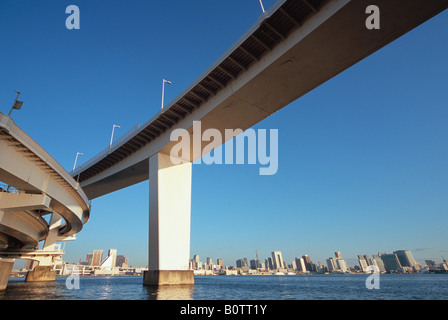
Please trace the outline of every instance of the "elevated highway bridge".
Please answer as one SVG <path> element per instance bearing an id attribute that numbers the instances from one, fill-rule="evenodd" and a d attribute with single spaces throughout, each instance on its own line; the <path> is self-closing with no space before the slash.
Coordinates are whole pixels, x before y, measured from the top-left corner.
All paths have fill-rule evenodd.
<path id="1" fill-rule="evenodd" d="M 78 183 L 72 178 L 64 168 L 7 116 L 0 113 L 0 181 L 4 184 L 0 191 L 0 280 L 0 289 L 5 288 L 9 275 L 14 259 L 21 258 L 36 260 L 41 264 L 28 276 L 28 281 L 34 279 L 43 280 L 54 279 L 54 273 L 50 270 L 54 259 L 61 256 L 63 252 L 57 249 L 56 242 L 73 239 L 74 235 L 80 231 L 89 218 L 90 210 L 90 202 Z M 38 249 L 40 241 L 44 241 L 42 249 Z M 41 275 L 36 278 L 37 273 Z"/>
<path id="2" fill-rule="evenodd" d="M 191 149 L 188 157 L 181 155 L 182 164 L 175 164 L 170 157 L 171 148 L 178 142 L 170 140 L 174 129 L 185 129 L 193 136 L 193 123 L 201 120 L 201 130 L 216 129 L 225 137 L 225 129 L 248 129 L 352 66 L 444 10 L 448 7 L 447 0 L 358 0 L 279 0 L 266 12 L 261 15 L 254 25 L 188 87 L 146 123 L 135 128 L 122 139 L 70 173 L 69 179 L 63 171 L 50 176 L 51 170 L 33 156 L 29 157 L 11 142 L 0 145 L 13 154 L 27 159 L 28 164 L 44 172 L 49 171 L 39 185 L 29 185 L 28 180 L 21 178 L 16 183 L 19 189 L 25 187 L 33 198 L 28 201 L 46 211 L 53 206 L 67 222 L 57 232 L 62 236 L 78 232 L 88 216 L 88 201 L 149 179 L 149 271 L 145 274 L 144 285 L 194 284 L 193 271 L 189 270 L 192 162 L 201 157 L 204 146 Z M 380 9 L 380 29 L 371 29 L 366 26 L 366 8 L 373 5 Z M 31 239 L 21 235 L 21 242 L 31 246 L 48 233 L 41 219 L 35 225 Z M 42 192 L 55 182 L 68 198 L 53 198 L 49 192 Z M 5 179 L 12 181 L 13 175 L 5 174 Z M 5 161 L 0 163 L 0 170 L 9 163 Z M 8 131 L 2 131 L 9 142 Z M 9 234 L 3 242 L 15 236 Z M 73 206 L 63 206 L 69 201 Z"/>
<path id="3" fill-rule="evenodd" d="M 279 0 L 230 48 L 189 86 L 163 109 L 143 125 L 135 128 L 123 139 L 76 169 L 72 174 L 79 182 L 90 200 L 149 179 L 149 270 L 144 284 L 192 283 L 192 272 L 185 278 L 180 274 L 188 274 L 190 234 L 191 182 L 191 163 L 202 156 L 204 145 L 199 148 L 193 148 L 193 125 L 195 121 L 201 121 L 200 137 L 206 129 L 217 129 L 224 138 L 226 129 L 247 129 L 334 77 L 447 8 L 448 1 L 432 0 L 427 1 L 413 0 L 354 1 L 346 0 Z M 181 155 L 183 163 L 175 166 L 170 158 L 170 151 L 177 142 L 170 139 L 174 129 L 183 129 L 189 132 L 191 148 L 188 159 Z M 379 29 L 369 29 L 365 22 L 369 17 L 365 10 L 373 4 L 380 10 Z"/>

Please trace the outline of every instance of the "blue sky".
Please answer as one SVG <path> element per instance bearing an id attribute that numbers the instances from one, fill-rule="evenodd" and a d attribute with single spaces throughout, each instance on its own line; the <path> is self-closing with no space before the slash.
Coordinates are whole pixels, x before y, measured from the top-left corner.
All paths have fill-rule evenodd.
<path id="1" fill-rule="evenodd" d="M 268 257 L 273 250 L 281 250 L 288 264 L 297 255 L 309 254 L 313 261 L 323 261 L 338 250 L 352 266 L 357 254 L 373 254 L 409 248 L 418 260 L 448 258 L 448 169 L 447 82 L 448 62 L 448 11 L 437 16 L 256 125 L 254 129 L 279 129 L 279 165 L 277 175 L 261 177 L 258 173 L 259 165 L 193 165 L 191 256 L 223 258 L 226 265 L 235 265 L 235 260 L 243 257 L 254 258 L 256 249 L 261 259 Z M 7 114 L 15 97 L 14 89 L 22 91 L 23 108 L 13 113 L 13 119 L 68 171 L 72 169 L 77 151 L 83 153 L 79 165 L 108 146 L 113 123 L 120 125 L 115 134 L 115 140 L 139 122 L 144 123 L 160 109 L 162 78 L 172 81 L 165 89 L 165 103 L 169 102 L 192 82 L 244 33 L 259 17 L 261 10 L 258 0 L 212 1 L 208 0 L 180 1 L 113 1 L 19 1 L 5 0 L 0 2 L 0 111 Z M 91 219 L 73 242 L 67 243 L 64 259 L 72 262 L 82 258 L 95 249 L 115 248 L 135 265 L 146 266 L 148 234 L 148 181 L 92 201 Z M 65 8 L 72 4 L 80 6 L 81 30 L 67 30 Z M 265 9 L 275 2 L 264 0 Z"/>

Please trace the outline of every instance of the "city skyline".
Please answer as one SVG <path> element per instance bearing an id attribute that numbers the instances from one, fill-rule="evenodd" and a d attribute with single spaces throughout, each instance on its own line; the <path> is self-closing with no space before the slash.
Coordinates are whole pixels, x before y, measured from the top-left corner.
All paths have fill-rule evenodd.
<path id="1" fill-rule="evenodd" d="M 271 256 L 264 259 L 260 259 L 256 250 L 256 259 L 251 259 L 246 257 L 235 260 L 235 265 L 228 265 L 223 262 L 223 259 L 217 258 L 215 264 L 212 257 L 207 257 L 204 263 L 196 253 L 190 261 L 190 268 L 194 270 L 201 270 L 209 272 L 219 272 L 219 274 L 228 274 L 233 275 L 246 273 L 253 274 L 258 274 L 248 270 L 266 272 L 269 274 L 284 274 L 289 273 L 311 274 L 334 273 L 368 273 L 372 272 L 379 273 L 415 273 L 433 271 L 441 272 L 445 273 L 448 272 L 448 265 L 446 259 L 442 256 L 440 262 L 427 259 L 423 262 L 416 260 L 410 250 L 396 250 L 391 253 L 382 252 L 371 256 L 364 254 L 357 254 L 357 263 L 353 264 L 348 264 L 340 251 L 335 251 L 333 256 L 328 257 L 325 261 L 315 261 L 308 255 L 298 256 L 290 262 L 283 259 L 282 251 L 271 251 Z M 230 274 L 225 270 L 234 270 Z"/>
<path id="2" fill-rule="evenodd" d="M 448 256 L 447 211 L 448 172 L 446 83 L 448 43 L 444 40 L 448 32 L 448 12 L 443 12 L 278 112 L 256 125 L 254 129 L 278 129 L 279 149 L 277 174 L 270 176 L 259 176 L 257 165 L 193 165 L 191 244 L 190 256 L 196 253 L 204 257 L 218 254 L 225 261 L 235 261 L 256 250 L 261 258 L 282 247 L 283 259 L 290 261 L 298 254 L 308 254 L 316 261 L 324 261 L 337 249 L 354 261 L 359 253 L 392 252 L 397 248 L 409 248 L 417 260 L 439 260 L 442 255 Z M 23 107 L 12 114 L 14 121 L 56 159 L 66 170 L 71 171 L 78 151 L 84 154 L 77 159 L 80 165 L 108 146 L 112 127 L 116 123 L 115 140 L 137 124 L 145 122 L 159 110 L 162 78 L 173 82 L 165 88 L 165 104 L 182 91 L 226 50 L 257 20 L 261 13 L 258 1 L 249 2 L 233 1 L 222 3 L 201 0 L 192 4 L 150 3 L 136 0 L 132 7 L 122 3 L 78 1 L 82 20 L 80 30 L 66 30 L 65 25 L 65 5 L 53 0 L 45 7 L 33 3 L 6 1 L 1 4 L 0 17 L 1 39 L 5 47 L 16 49 L 3 52 L 0 62 L 0 111 L 7 114 L 15 96 L 14 90 L 20 90 Z M 110 247 L 126 253 L 131 264 L 146 266 L 148 259 L 148 181 L 91 201 L 92 209 L 90 219 L 74 241 L 66 243 L 64 259 L 74 261 L 85 257 L 84 251 Z M 266 10 L 275 2 L 263 1 Z M 24 28 L 31 23 L 38 28 Z"/>
<path id="3" fill-rule="evenodd" d="M 190 260 L 198 264 L 202 263 L 207 264 L 220 265 L 233 268 L 240 268 L 239 262 L 244 261 L 244 264 L 252 269 L 252 264 L 258 260 L 259 267 L 267 261 L 271 259 L 271 269 L 288 268 L 291 264 L 298 263 L 298 259 L 305 259 L 302 263 L 309 270 L 308 264 L 313 263 L 316 265 L 321 264 L 328 264 L 328 259 L 340 259 L 354 262 L 346 265 L 347 268 L 356 266 L 363 267 L 360 259 L 367 260 L 376 256 L 396 254 L 397 255 L 402 254 L 398 257 L 402 262 L 402 259 L 408 259 L 406 265 L 427 264 L 427 261 L 446 261 L 444 255 L 434 259 L 424 258 L 419 259 L 414 257 L 412 250 L 404 249 L 396 249 L 392 253 L 382 252 L 373 253 L 371 254 L 359 253 L 354 257 L 343 256 L 340 251 L 334 251 L 334 257 L 330 255 L 327 258 L 320 260 L 315 259 L 312 254 L 310 255 L 306 253 L 300 254 L 290 260 L 285 259 L 281 250 L 276 250 L 271 252 L 270 256 L 260 256 L 257 249 L 254 256 L 248 255 L 241 257 L 230 263 L 219 256 L 214 257 L 210 255 L 202 258 L 197 254 L 193 254 Z M 94 249 L 92 253 L 87 253 L 84 260 L 81 258 L 75 261 L 68 261 L 64 259 L 66 263 L 75 264 L 79 263 L 92 266 L 101 266 L 113 255 L 118 267 L 118 261 L 122 262 L 126 261 L 127 266 L 144 268 L 148 265 L 133 265 L 126 256 L 122 254 L 118 254 L 118 249 L 107 249 L 108 254 L 104 259 L 103 255 L 104 249 Z M 409 259 L 404 252 L 409 252 L 410 255 Z"/>

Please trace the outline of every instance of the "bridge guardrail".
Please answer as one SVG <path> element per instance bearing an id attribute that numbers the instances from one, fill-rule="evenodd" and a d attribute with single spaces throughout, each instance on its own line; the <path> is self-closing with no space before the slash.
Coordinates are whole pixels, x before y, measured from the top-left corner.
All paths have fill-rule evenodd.
<path id="1" fill-rule="evenodd" d="M 117 149 L 123 144 L 127 141 L 127 139 L 133 135 L 140 127 L 140 123 L 138 123 L 110 146 L 106 148 L 102 151 L 86 162 L 80 165 L 69 173 L 73 178 L 85 168 L 89 167 L 103 157 L 108 154 L 111 153 Z"/>

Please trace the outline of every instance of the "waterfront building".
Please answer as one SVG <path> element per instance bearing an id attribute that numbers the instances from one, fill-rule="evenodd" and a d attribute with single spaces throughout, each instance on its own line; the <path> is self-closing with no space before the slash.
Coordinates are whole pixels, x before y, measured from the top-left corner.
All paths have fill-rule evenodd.
<path id="1" fill-rule="evenodd" d="M 373 266 L 374 265 L 378 268 L 380 272 L 386 272 L 384 264 L 380 256 L 375 254 L 371 260 Z"/>
<path id="2" fill-rule="evenodd" d="M 100 266 L 102 262 L 102 260 L 103 250 L 94 250 L 93 253 L 92 257 L 92 261 L 91 266 Z"/>
<path id="3" fill-rule="evenodd" d="M 107 258 L 101 263 L 100 267 L 103 269 L 108 270 L 112 270 L 116 265 L 116 259 L 117 249 L 109 249 Z"/>
<path id="4" fill-rule="evenodd" d="M 110 256 L 111 262 L 111 266 L 112 268 L 116 266 L 117 250 L 118 249 L 109 249 L 108 254 L 108 259 Z"/>
<path id="5" fill-rule="evenodd" d="M 195 269 L 199 269 L 202 267 L 202 263 L 201 265 L 199 255 L 195 254 L 193 258 L 193 268 Z"/>
<path id="6" fill-rule="evenodd" d="M 254 269 L 255 270 L 259 268 L 260 268 L 259 261 L 255 259 L 251 259 L 250 262 L 250 269 Z"/>
<path id="7" fill-rule="evenodd" d="M 274 264 L 272 258 L 273 257 L 270 257 L 265 260 L 267 269 L 269 270 L 273 270 L 274 268 Z"/>
<path id="8" fill-rule="evenodd" d="M 366 272 L 367 270 L 368 265 L 366 261 L 362 255 L 358 255 L 358 262 L 361 269 L 361 271 Z"/>
<path id="9" fill-rule="evenodd" d="M 294 270 L 297 270 L 297 264 L 295 260 L 294 259 L 291 263 L 290 268 Z"/>
<path id="10" fill-rule="evenodd" d="M 382 261 L 383 261 L 386 272 L 400 272 L 403 270 L 399 260 L 396 254 L 381 254 L 380 256 Z"/>
<path id="11" fill-rule="evenodd" d="M 348 270 L 347 264 L 346 264 L 345 260 L 344 260 L 341 258 L 337 258 L 335 259 L 337 264 L 338 270 L 342 271 L 343 272 L 347 272 Z"/>
<path id="12" fill-rule="evenodd" d="M 307 271 L 304 259 L 299 257 L 298 257 L 294 260 L 296 260 L 297 270 L 301 272 L 305 272 Z"/>
<path id="13" fill-rule="evenodd" d="M 412 251 L 406 250 L 397 250 L 399 251 L 395 251 L 394 253 L 397 257 L 402 267 L 409 267 L 413 268 L 416 266 L 416 262 L 411 252 Z"/>
<path id="14" fill-rule="evenodd" d="M 306 254 L 302 256 L 303 260 L 304 260 L 305 266 L 307 271 L 314 272 L 316 271 L 310 258 L 307 254 Z"/>
<path id="15" fill-rule="evenodd" d="M 272 254 L 273 264 L 273 269 L 283 269 L 284 267 L 283 259 L 282 254 L 280 251 L 275 251 L 270 254 Z"/>
<path id="16" fill-rule="evenodd" d="M 369 267 L 371 265 L 373 264 L 371 259 L 370 259 L 368 255 L 363 255 L 364 259 Z"/>
<path id="17" fill-rule="evenodd" d="M 127 268 L 128 266 L 128 258 L 127 258 L 123 255 L 117 255 L 116 264 L 117 267 L 123 267 Z"/>
<path id="18" fill-rule="evenodd" d="M 336 259 L 332 257 L 331 257 L 326 260 L 327 264 L 327 265 L 329 272 L 333 272 L 338 270 L 337 269 Z"/>
<path id="19" fill-rule="evenodd" d="M 248 268 L 248 263 L 247 258 L 242 258 L 244 259 L 240 259 L 236 260 L 236 267 L 239 268 Z"/>
<path id="20" fill-rule="evenodd" d="M 86 265 L 90 265 L 92 264 L 92 260 L 93 256 L 90 252 L 88 255 L 87 253 L 86 260 Z"/>

